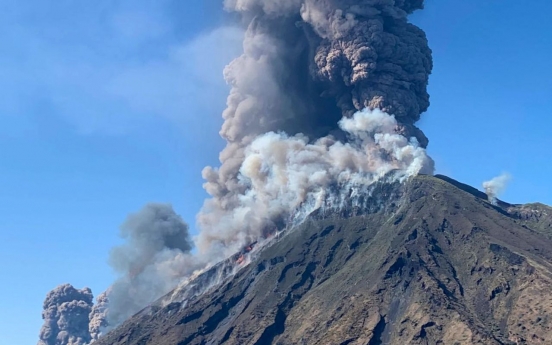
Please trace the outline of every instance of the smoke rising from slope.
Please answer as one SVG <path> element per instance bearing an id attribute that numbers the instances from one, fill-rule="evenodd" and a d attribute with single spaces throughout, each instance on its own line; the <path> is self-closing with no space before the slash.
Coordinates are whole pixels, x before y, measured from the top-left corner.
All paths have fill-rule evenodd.
<path id="1" fill-rule="evenodd" d="M 511 179 L 511 175 L 504 172 L 503 174 L 483 183 L 483 187 L 487 195 L 490 202 L 494 205 L 496 205 L 498 196 L 505 191 L 506 188 Z"/>
<path id="2" fill-rule="evenodd" d="M 63 284 L 48 293 L 43 305 L 43 310 L 42 317 L 44 320 L 44 324 L 40 332 L 38 345 L 86 345 L 91 339 L 88 327 L 89 323 L 89 315 L 92 309 L 93 297 L 91 290 L 87 288 L 79 290 L 68 284 Z"/>
<path id="3" fill-rule="evenodd" d="M 121 235 L 127 242 L 123 245 L 113 249 L 110 255 L 110 264 L 121 276 L 110 288 L 107 297 L 109 301 L 109 309 L 107 313 L 107 322 L 111 325 L 117 325 L 142 308 L 173 288 L 184 275 L 188 274 L 192 263 L 189 254 L 193 246 L 189 233 L 189 227 L 174 211 L 170 204 L 151 204 L 147 205 L 137 213 L 130 215 L 121 227 Z"/>
<path id="4" fill-rule="evenodd" d="M 199 215 L 199 219 L 203 227 L 197 241 L 198 248 L 208 251 L 214 244 L 218 253 L 228 250 L 229 255 L 245 245 L 261 238 L 268 232 L 273 232 L 279 229 L 279 222 L 287 223 L 297 212 L 304 214 L 303 209 L 314 211 L 326 197 L 331 197 L 326 191 L 333 185 L 369 185 L 393 170 L 400 170 L 406 177 L 422 173 L 433 173 L 434 163 L 414 137 L 409 139 L 395 132 L 398 124 L 395 118 L 378 110 L 365 110 L 356 114 L 351 118 L 344 118 L 339 121 L 339 127 L 346 135 L 348 140 L 345 144 L 331 136 L 321 138 L 311 143 L 307 137 L 301 134 L 290 136 L 285 133 L 270 132 L 255 139 L 244 151 L 245 157 L 238 174 L 238 181 L 246 190 L 240 196 L 240 205 L 231 211 L 218 209 L 207 201 L 208 212 Z"/>

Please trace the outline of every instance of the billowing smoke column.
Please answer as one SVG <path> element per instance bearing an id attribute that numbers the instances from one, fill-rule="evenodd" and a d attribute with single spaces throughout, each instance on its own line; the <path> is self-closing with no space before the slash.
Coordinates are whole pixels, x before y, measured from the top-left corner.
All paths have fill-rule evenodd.
<path id="1" fill-rule="evenodd" d="M 220 153 L 221 167 L 204 169 L 205 188 L 212 198 L 208 200 L 198 218 L 202 231 L 198 240 L 198 248 L 203 252 L 221 252 L 220 247 L 233 250 L 272 228 L 278 228 L 287 215 L 310 193 L 320 191 L 326 183 L 315 179 L 334 180 L 365 176 L 372 182 L 378 174 L 391 167 L 404 168 L 412 156 L 399 163 L 403 157 L 382 135 L 402 134 L 400 147 L 415 151 L 426 147 L 428 140 L 414 124 L 429 105 L 427 86 L 432 67 L 432 57 L 424 31 L 406 21 L 408 14 L 423 7 L 423 0 L 225 0 L 226 9 L 239 12 L 247 26 L 244 43 L 244 54 L 229 65 L 224 73 L 231 89 L 221 134 L 227 141 L 227 147 Z M 285 197 L 294 193 L 299 200 L 293 200 L 291 207 Z M 369 113 L 377 109 L 394 116 L 394 120 L 379 113 Z M 382 125 L 366 121 L 385 121 Z M 367 128 L 357 127 L 363 122 Z M 432 169 L 424 165 L 425 172 Z M 341 120 L 342 116 L 353 121 Z M 296 171 L 301 164 L 302 172 Z"/>
<path id="2" fill-rule="evenodd" d="M 511 179 L 511 175 L 504 172 L 503 174 L 483 183 L 483 187 L 487 195 L 489 200 L 493 205 L 497 205 L 498 196 L 505 191 L 506 188 Z"/>
<path id="3" fill-rule="evenodd" d="M 90 342 L 91 338 L 89 331 L 89 315 L 92 309 L 93 297 L 91 290 L 87 288 L 79 290 L 68 284 L 60 286 L 48 293 L 44 303 L 42 317 L 44 320 L 44 324 L 40 332 L 38 345 L 84 345 Z"/>

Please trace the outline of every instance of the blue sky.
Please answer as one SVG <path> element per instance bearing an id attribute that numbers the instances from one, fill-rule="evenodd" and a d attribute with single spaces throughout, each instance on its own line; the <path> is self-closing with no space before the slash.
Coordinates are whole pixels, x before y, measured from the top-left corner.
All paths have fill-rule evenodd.
<path id="1" fill-rule="evenodd" d="M 149 201 L 172 202 L 177 210 L 191 225 L 204 197 L 200 172 L 205 165 L 216 164 L 222 142 L 218 135 L 227 90 L 222 78 L 222 67 L 239 52 L 240 32 L 226 23 L 217 0 L 164 0 L 30 1 L 0 0 L 0 224 L 0 344 L 20 345 L 36 343 L 41 321 L 41 305 L 47 290 L 67 281 L 78 287 L 90 286 L 96 294 L 104 290 L 114 278 L 106 260 L 110 248 L 119 243 L 118 228 L 129 212 L 133 212 Z M 503 199 L 513 202 L 541 201 L 552 205 L 552 165 L 550 161 L 552 116 L 552 69 L 548 68 L 552 57 L 552 22 L 548 20 L 552 4 L 545 0 L 534 0 L 529 7 L 518 1 L 445 0 L 428 2 L 427 9 L 412 19 L 427 31 L 436 65 L 430 82 L 431 108 L 419 123 L 430 139 L 430 153 L 436 159 L 438 171 L 480 188 L 482 182 L 506 170 L 514 177 Z"/>

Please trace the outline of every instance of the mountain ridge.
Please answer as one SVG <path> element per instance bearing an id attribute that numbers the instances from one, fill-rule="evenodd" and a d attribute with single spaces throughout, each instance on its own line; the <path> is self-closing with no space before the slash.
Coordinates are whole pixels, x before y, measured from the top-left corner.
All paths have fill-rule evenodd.
<path id="1" fill-rule="evenodd" d="M 348 216 L 337 214 L 313 217 L 256 253 L 249 264 L 236 269 L 235 257 L 229 260 L 226 269 L 235 269 L 234 275 L 199 296 L 190 295 L 187 302 L 159 303 L 144 310 L 98 341 L 97 345 L 118 344 L 338 344 L 348 345 L 403 344 L 544 344 L 552 341 L 552 321 L 548 316 L 552 310 L 551 286 L 552 280 L 552 208 L 542 204 L 513 205 L 500 201 L 495 205 L 490 204 L 482 192 L 442 175 L 433 177 L 420 175 L 402 184 L 387 184 L 374 196 L 394 195 L 372 213 Z"/>

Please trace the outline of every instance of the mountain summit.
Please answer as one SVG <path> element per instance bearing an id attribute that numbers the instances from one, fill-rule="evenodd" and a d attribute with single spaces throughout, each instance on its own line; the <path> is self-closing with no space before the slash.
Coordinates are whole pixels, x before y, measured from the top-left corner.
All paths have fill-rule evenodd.
<path id="1" fill-rule="evenodd" d="M 366 199 L 362 208 L 349 206 L 336 214 L 312 214 L 306 222 L 284 233 L 250 255 L 250 261 L 239 255 L 214 267 L 144 310 L 98 341 L 97 345 L 225 344 L 229 345 L 312 344 L 367 345 L 451 344 L 552 344 L 552 208 L 540 204 L 512 205 L 499 201 L 496 206 L 488 202 L 486 195 L 473 188 L 443 176 L 421 176 L 402 182 L 379 184 Z M 233 271 L 233 275 L 215 285 L 217 273 Z"/>

